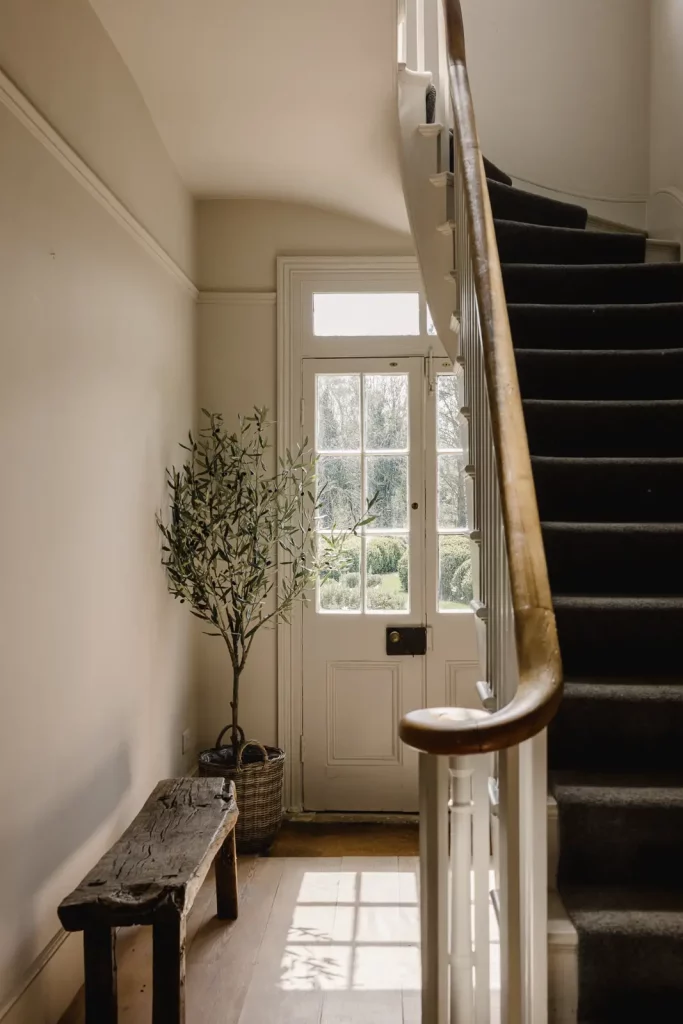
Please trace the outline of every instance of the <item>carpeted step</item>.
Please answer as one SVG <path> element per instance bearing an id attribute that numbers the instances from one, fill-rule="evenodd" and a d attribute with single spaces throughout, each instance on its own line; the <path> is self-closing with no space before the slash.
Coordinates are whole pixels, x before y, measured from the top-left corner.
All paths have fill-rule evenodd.
<path id="1" fill-rule="evenodd" d="M 683 456 L 683 401 L 671 400 L 617 401 L 538 399 L 528 399 L 523 402 L 530 453 L 534 455 L 609 457 L 634 456 Z"/>
<path id="2" fill-rule="evenodd" d="M 679 399 L 683 391 L 683 349 L 602 350 L 522 349 L 516 351 L 517 368 L 522 395 L 526 399 L 541 398 L 586 400 L 591 399 Z"/>
<path id="3" fill-rule="evenodd" d="M 511 220 L 495 219 L 495 226 L 497 242 L 501 262 L 508 263 L 543 264 L 586 264 L 641 263 L 645 260 L 646 240 L 644 234 L 612 233 L 523 223 Z"/>
<path id="4" fill-rule="evenodd" d="M 493 214 L 495 218 L 528 223 L 581 229 L 585 227 L 587 220 L 587 210 L 582 207 L 535 195 L 490 179 L 488 187 Z"/>
<path id="5" fill-rule="evenodd" d="M 657 877 L 675 879 L 683 861 L 683 774 L 655 774 L 644 764 L 645 772 L 637 775 L 593 774 L 582 772 L 561 773 L 551 778 L 551 790 L 557 802 L 560 827 L 560 855 L 558 879 L 559 886 L 607 884 L 647 886 Z"/>
<path id="6" fill-rule="evenodd" d="M 655 889 L 642 890 L 616 886 L 572 887 L 562 888 L 563 901 L 579 935 L 579 1021 L 606 1024 L 672 1024 L 683 1019 L 683 891 L 677 884 L 677 876 L 671 877 L 658 873 L 650 880 Z"/>
<path id="7" fill-rule="evenodd" d="M 493 163 L 485 157 L 483 157 L 484 168 L 487 179 L 494 182 L 508 186 L 512 186 L 512 178 Z"/>
<path id="8" fill-rule="evenodd" d="M 680 747 L 683 734 L 683 679 L 647 678 L 571 680 L 565 682 L 563 700 L 559 711 L 549 728 L 549 767 L 554 770 L 568 770 L 580 765 L 584 772 L 633 772 L 634 765 L 641 764 L 652 772 L 680 772 L 682 767 Z"/>
<path id="9" fill-rule="evenodd" d="M 542 527 L 551 590 L 564 595 L 583 594 L 588 596 L 673 595 L 683 593 L 683 524 L 637 523 L 589 523 L 543 522 Z"/>
<path id="10" fill-rule="evenodd" d="M 683 263 L 649 264 L 550 265 L 515 263 L 505 263 L 502 267 L 507 303 L 581 304 L 666 303 L 683 301 Z"/>
<path id="11" fill-rule="evenodd" d="M 588 671 L 603 676 L 659 674 L 669 675 L 680 663 L 683 628 L 683 597 L 618 597 L 566 596 L 553 593 L 553 602 L 564 669 L 568 675 L 580 675 Z"/>
<path id="12" fill-rule="evenodd" d="M 541 303 L 521 304 L 507 302 L 514 347 L 528 349 L 626 349 L 631 350 L 680 348 L 683 343 L 683 303 L 570 305 Z"/>
<path id="13" fill-rule="evenodd" d="M 532 463 L 540 517 L 546 521 L 626 523 L 683 522 L 683 459 L 591 458 L 574 458 L 534 456 Z"/>

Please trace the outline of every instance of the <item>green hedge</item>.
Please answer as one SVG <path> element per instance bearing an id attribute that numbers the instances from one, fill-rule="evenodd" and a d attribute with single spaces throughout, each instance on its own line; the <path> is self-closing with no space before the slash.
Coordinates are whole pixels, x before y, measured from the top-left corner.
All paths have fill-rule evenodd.
<path id="1" fill-rule="evenodd" d="M 462 600 L 458 597 L 454 597 L 453 590 L 454 575 L 461 565 L 470 561 L 470 541 L 467 536 L 459 535 L 440 537 L 440 554 L 439 595 L 441 601 Z M 463 600 L 470 601 L 471 596 Z"/>
<path id="2" fill-rule="evenodd" d="M 387 574 L 397 572 L 400 560 L 405 550 L 405 543 L 402 539 L 391 537 L 381 537 L 374 539 L 368 539 L 367 560 L 367 571 L 371 574 Z"/>
<path id="3" fill-rule="evenodd" d="M 473 594 L 472 587 L 472 572 L 471 559 L 469 558 L 460 564 L 453 574 L 451 585 L 451 591 L 453 599 L 465 603 L 469 603 L 472 599 Z"/>

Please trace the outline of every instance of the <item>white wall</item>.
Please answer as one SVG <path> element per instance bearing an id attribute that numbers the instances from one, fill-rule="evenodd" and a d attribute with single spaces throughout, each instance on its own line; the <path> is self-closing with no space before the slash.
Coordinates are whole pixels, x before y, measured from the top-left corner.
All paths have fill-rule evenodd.
<path id="1" fill-rule="evenodd" d="M 153 515 L 165 497 L 164 471 L 191 422 L 194 403 L 193 298 L 85 189 L 4 105 L 0 104 L 0 673 L 3 686 L 0 725 L 0 1016 L 4 1024 L 54 1024 L 82 981 L 78 938 L 49 947 L 55 956 L 31 985 L 42 952 L 58 931 L 57 904 L 128 824 L 157 780 L 188 767 L 179 754 L 181 731 L 196 728 L 190 617 L 167 594 Z M 192 209 L 124 67 L 85 0 L 5 0 L 0 7 L 0 65 L 185 268 L 192 267 L 190 236 Z"/>
<path id="2" fill-rule="evenodd" d="M 648 206 L 648 229 L 654 236 L 676 238 L 683 243 L 683 0 L 652 0 L 651 4 L 650 125 L 651 140 L 650 159 L 650 200 Z"/>
<path id="3" fill-rule="evenodd" d="M 513 3 L 496 0 L 462 0 L 467 43 L 467 55 L 481 142 L 487 155 L 517 179 L 526 179 L 564 193 L 621 200 L 609 202 L 578 200 L 598 216 L 643 226 L 648 179 L 649 0 L 517 0 Z"/>
<path id="4" fill-rule="evenodd" d="M 276 255 L 413 255 L 411 237 L 378 227 L 372 223 L 302 204 L 236 198 L 198 202 L 196 206 L 197 230 L 197 271 L 200 288 L 211 291 L 253 292 L 253 302 L 246 302 L 243 293 L 237 301 L 200 303 L 198 311 L 198 405 L 223 412 L 230 421 L 240 412 L 249 412 L 254 404 L 267 406 L 275 414 L 276 388 L 276 305 L 262 301 L 264 291 L 272 296 L 276 286 Z M 240 714 L 247 735 L 267 743 L 277 742 L 276 633 L 266 629 L 256 641 L 242 679 Z M 201 637 L 199 668 L 201 691 L 200 737 L 211 745 L 228 716 L 228 659 L 219 639 Z"/>

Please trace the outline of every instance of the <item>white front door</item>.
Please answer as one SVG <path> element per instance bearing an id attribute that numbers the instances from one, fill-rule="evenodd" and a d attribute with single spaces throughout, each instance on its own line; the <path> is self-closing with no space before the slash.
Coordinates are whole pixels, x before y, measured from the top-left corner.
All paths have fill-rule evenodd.
<path id="1" fill-rule="evenodd" d="M 311 810 L 410 811 L 417 808 L 417 754 L 398 739 L 398 723 L 406 711 L 423 706 L 467 701 L 474 695 L 476 642 L 470 605 L 471 585 L 457 379 L 446 361 L 409 358 L 304 359 L 303 363 L 304 431 L 319 457 L 318 480 L 326 485 L 321 529 L 343 529 L 360 519 L 367 499 L 376 495 L 372 523 L 347 541 L 352 560 L 343 573 L 322 583 L 303 615 L 303 757 L 304 807 Z M 406 641 L 406 627 L 426 627 L 426 654 L 394 654 Z"/>

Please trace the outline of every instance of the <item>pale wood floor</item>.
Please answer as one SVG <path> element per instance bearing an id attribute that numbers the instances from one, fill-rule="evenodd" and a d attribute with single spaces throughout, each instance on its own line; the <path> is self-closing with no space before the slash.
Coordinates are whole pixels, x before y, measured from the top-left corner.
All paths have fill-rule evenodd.
<path id="1" fill-rule="evenodd" d="M 240 918 L 233 924 L 215 919 L 215 896 L 211 877 L 199 894 L 188 926 L 187 1024 L 413 1024 L 419 1023 L 419 925 L 417 901 L 417 857 L 240 858 L 239 871 L 241 895 Z M 129 929 L 119 937 L 119 1024 L 149 1024 L 151 1017 L 151 930 Z M 63 1018 L 61 1024 L 84 1024 L 82 993 Z"/>

